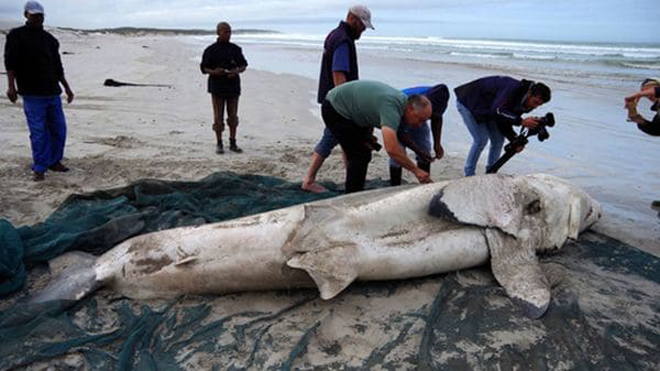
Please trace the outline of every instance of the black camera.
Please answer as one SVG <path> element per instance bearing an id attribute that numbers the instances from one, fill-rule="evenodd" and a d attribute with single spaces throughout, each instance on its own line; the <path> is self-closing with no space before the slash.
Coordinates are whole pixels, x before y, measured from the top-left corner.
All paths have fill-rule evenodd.
<path id="1" fill-rule="evenodd" d="M 536 134 L 539 141 L 542 142 L 547 139 L 548 139 L 550 135 L 546 128 L 547 127 L 552 127 L 555 125 L 555 121 L 553 113 L 549 112 L 544 116 L 539 119 L 539 123 L 536 129 L 530 131 L 530 135 Z"/>
<path id="2" fill-rule="evenodd" d="M 536 128 L 527 130 L 527 128 L 523 127 L 519 135 L 514 138 L 510 143 L 505 146 L 505 152 L 492 166 L 487 169 L 487 173 L 495 173 L 511 158 L 516 154 L 519 147 L 524 146 L 528 143 L 528 139 L 530 136 L 537 135 L 538 140 L 542 142 L 550 137 L 546 127 L 553 127 L 555 124 L 555 119 L 553 113 L 549 112 L 544 116 L 538 119 L 538 124 Z"/>

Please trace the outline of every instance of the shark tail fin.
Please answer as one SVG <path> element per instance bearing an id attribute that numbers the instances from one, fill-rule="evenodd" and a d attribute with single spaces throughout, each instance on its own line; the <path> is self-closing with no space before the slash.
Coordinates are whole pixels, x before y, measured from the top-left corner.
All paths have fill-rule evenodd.
<path id="1" fill-rule="evenodd" d="M 286 262 L 289 267 L 305 270 L 315 282 L 319 290 L 321 298 L 325 300 L 331 299 L 337 295 L 353 282 L 358 276 L 358 266 L 356 260 L 356 247 L 353 245 L 334 248 L 326 250 L 308 252 L 296 255 Z"/>
<path id="2" fill-rule="evenodd" d="M 487 238 L 491 257 L 491 265 L 494 276 L 506 291 L 511 300 L 522 308 L 525 315 L 531 318 L 539 318 L 544 315 L 549 306 L 551 298 L 550 285 L 539 264 L 534 249 L 523 242 L 497 229 L 487 228 L 485 233 Z"/>
<path id="3" fill-rule="evenodd" d="M 97 280 L 94 265 L 96 261 L 96 257 L 90 254 L 78 251 L 73 251 L 62 255 L 49 262 L 49 266 L 53 277 L 47 287 L 30 299 L 29 303 L 39 303 L 54 300 L 68 300 L 75 301 L 79 300 L 98 289 L 101 284 Z"/>

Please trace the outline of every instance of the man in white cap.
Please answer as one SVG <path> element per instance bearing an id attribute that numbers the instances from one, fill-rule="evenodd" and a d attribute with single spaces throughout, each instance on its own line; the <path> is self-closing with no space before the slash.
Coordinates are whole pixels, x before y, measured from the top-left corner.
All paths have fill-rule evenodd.
<path id="1" fill-rule="evenodd" d="M 65 77 L 59 53 L 59 41 L 43 29 L 44 7 L 36 1 L 28 1 L 24 7 L 24 15 L 27 20 L 25 25 L 11 30 L 6 37 L 4 60 L 8 78 L 7 96 L 12 103 L 16 102 L 19 94 L 23 99 L 23 106 L 29 128 L 33 162 L 32 168 L 34 181 L 43 181 L 47 170 L 66 173 L 69 169 L 61 163 L 63 156 L 66 137 L 66 123 L 60 96 L 61 92 L 60 84 L 64 87 L 68 103 L 72 102 L 74 95 Z"/>
<path id="2" fill-rule="evenodd" d="M 324 50 L 322 58 L 317 101 L 320 105 L 324 101 L 327 93 L 333 88 L 345 82 L 358 79 L 358 68 L 355 42 L 367 28 L 375 29 L 371 23 L 371 13 L 367 7 L 360 5 L 350 7 L 345 21 L 341 21 L 338 27 L 331 31 L 325 39 Z M 325 160 L 330 154 L 333 148 L 337 146 L 339 142 L 328 128 L 325 128 L 321 139 L 316 146 L 306 175 L 302 183 L 302 190 L 318 193 L 327 191 L 327 189 L 316 182 L 316 174 Z"/>

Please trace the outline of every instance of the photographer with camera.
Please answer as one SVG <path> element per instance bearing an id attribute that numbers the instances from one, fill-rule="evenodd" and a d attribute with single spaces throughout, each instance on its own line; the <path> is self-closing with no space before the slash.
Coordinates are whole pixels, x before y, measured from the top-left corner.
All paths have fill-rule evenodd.
<path id="1" fill-rule="evenodd" d="M 643 81 L 640 91 L 632 95 L 625 98 L 625 107 L 628 111 L 628 121 L 637 123 L 640 130 L 650 135 L 656 136 L 660 136 L 660 113 L 658 112 L 660 107 L 660 80 L 648 78 Z M 645 97 L 650 100 L 653 104 L 651 108 L 652 111 L 657 111 L 651 122 L 637 112 L 637 106 L 640 99 Z"/>
<path id="2" fill-rule="evenodd" d="M 541 120 L 536 117 L 527 117 L 523 119 L 521 115 L 529 112 L 551 100 L 551 92 L 549 87 L 542 83 L 526 80 L 519 80 L 506 76 L 491 76 L 478 79 L 458 87 L 454 89 L 457 99 L 457 108 L 474 140 L 466 160 L 464 171 L 466 176 L 474 175 L 479 156 L 490 140 L 490 148 L 487 169 L 496 163 L 500 156 L 504 142 L 505 137 L 510 141 L 514 141 L 518 137 L 512 126 L 522 126 L 532 131 L 536 129 Z M 516 153 L 522 151 L 525 143 L 519 142 L 515 149 Z"/>
<path id="3" fill-rule="evenodd" d="M 388 155 L 414 174 L 421 183 L 431 183 L 429 173 L 416 166 L 414 162 L 407 157 L 397 138 L 397 131 L 400 125 L 406 125 L 414 128 L 421 127 L 432 115 L 432 106 L 428 98 L 421 95 L 408 96 L 399 90 L 380 82 L 364 80 L 357 80 L 342 84 L 330 90 L 322 104 L 322 117 L 326 126 L 338 140 L 347 158 L 346 181 L 346 193 L 358 192 L 364 189 L 368 165 L 371 160 L 373 150 L 379 151 L 380 147 L 372 133 L 373 128 L 381 129 L 384 147 Z"/>

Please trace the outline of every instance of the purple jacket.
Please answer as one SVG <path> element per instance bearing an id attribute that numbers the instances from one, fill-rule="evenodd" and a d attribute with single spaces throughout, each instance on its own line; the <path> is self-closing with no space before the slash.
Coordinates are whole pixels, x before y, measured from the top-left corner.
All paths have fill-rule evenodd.
<path id="1" fill-rule="evenodd" d="M 519 80 L 506 76 L 491 76 L 478 79 L 458 87 L 454 89 L 457 100 L 471 112 L 478 123 L 495 121 L 503 135 L 512 140 L 516 135 L 513 126 L 520 126 L 522 120 L 521 115 L 530 111 L 524 108 L 523 104 L 534 81 L 524 80 Z"/>

